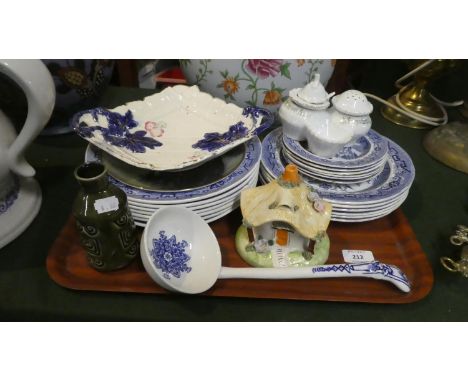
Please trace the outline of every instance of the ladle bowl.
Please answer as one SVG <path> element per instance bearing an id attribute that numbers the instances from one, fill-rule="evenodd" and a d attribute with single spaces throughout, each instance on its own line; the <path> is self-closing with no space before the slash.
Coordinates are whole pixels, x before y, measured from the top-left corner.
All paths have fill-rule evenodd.
<path id="1" fill-rule="evenodd" d="M 222 267 L 221 252 L 217 239 L 208 224 L 199 216 L 191 210 L 178 206 L 168 206 L 155 212 L 148 221 L 142 236 L 140 248 L 142 261 L 145 269 L 151 278 L 162 287 L 171 291 L 192 294 L 201 293 L 211 288 L 219 278 L 278 279 L 292 279 L 346 277 L 364 277 L 378 279 L 390 282 L 404 292 L 410 292 L 410 284 L 405 274 L 397 267 L 376 261 L 361 263 L 328 264 L 311 267 L 289 268 L 238 268 Z"/>

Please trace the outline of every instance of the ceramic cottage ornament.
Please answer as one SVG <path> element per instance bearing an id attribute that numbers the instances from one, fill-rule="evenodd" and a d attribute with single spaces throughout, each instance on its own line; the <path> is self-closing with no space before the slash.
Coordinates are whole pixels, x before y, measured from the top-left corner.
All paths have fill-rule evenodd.
<path id="1" fill-rule="evenodd" d="M 261 267 L 297 267 L 323 264 L 327 261 L 329 253 L 329 239 L 326 231 L 331 218 L 331 204 L 321 199 L 318 194 L 305 184 L 300 177 L 296 166 L 291 164 L 286 167 L 283 176 L 265 185 L 251 189 L 244 190 L 241 194 L 241 209 L 243 217 L 243 224 L 236 233 L 236 248 L 241 257 L 252 266 Z"/>
<path id="2" fill-rule="evenodd" d="M 345 146 L 353 143 L 368 132 L 371 126 L 370 114 L 374 108 L 361 91 L 349 90 L 335 97 L 333 93 L 328 94 L 320 82 L 320 75 L 316 74 L 312 82 L 301 89 L 295 89 L 291 90 L 289 97 L 281 107 L 279 113 L 283 126 L 284 135 L 294 140 L 307 140 L 307 147 L 313 154 L 323 157 L 329 158 L 334 156 Z M 330 108 L 329 98 L 334 106 Z"/>

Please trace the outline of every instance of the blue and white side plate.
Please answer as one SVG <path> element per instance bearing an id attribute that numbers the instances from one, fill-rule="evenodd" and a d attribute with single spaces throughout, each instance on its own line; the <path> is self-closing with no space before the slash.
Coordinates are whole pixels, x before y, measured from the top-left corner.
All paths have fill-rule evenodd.
<path id="1" fill-rule="evenodd" d="M 134 101 L 110 110 L 99 108 L 79 112 L 72 118 L 71 125 L 77 134 L 102 150 L 132 166 L 157 171 L 168 171 L 183 170 L 195 167 L 226 152 L 256 136 L 271 126 L 274 120 L 273 114 L 265 109 L 253 107 L 242 108 L 200 91 L 197 86 L 176 85 L 139 101 Z"/>
<path id="2" fill-rule="evenodd" d="M 300 142 L 283 135 L 282 141 L 285 147 L 292 153 L 303 160 L 312 164 L 333 168 L 341 168 L 354 169 L 364 167 L 369 167 L 383 159 L 387 155 L 388 146 L 385 138 L 373 130 L 369 130 L 367 134 L 359 139 L 352 145 L 344 147 L 337 155 L 331 158 L 322 158 L 312 153 L 302 146 Z"/>
<path id="3" fill-rule="evenodd" d="M 388 158 L 383 170 L 380 174 L 366 182 L 351 185 L 347 184 L 337 184 L 315 181 L 309 178 L 304 180 L 325 199 L 333 203 L 336 202 L 343 204 L 349 203 L 354 204 L 362 204 L 377 203 L 398 197 L 409 189 L 415 177 L 415 169 L 409 155 L 399 146 L 394 142 L 388 139 L 387 142 Z M 285 165 L 282 161 L 280 153 L 282 145 L 282 134 L 281 129 L 276 129 L 267 135 L 262 144 L 262 168 L 273 178 L 277 178 L 283 173 Z"/>
<path id="4" fill-rule="evenodd" d="M 229 174 L 223 178 L 211 184 L 184 191 L 148 191 L 136 188 L 125 184 L 109 176 L 110 181 L 119 187 L 126 193 L 129 200 L 156 201 L 160 204 L 165 204 L 176 203 L 190 200 L 192 201 L 211 197 L 227 191 L 234 187 L 250 176 L 257 168 L 261 158 L 262 146 L 258 137 L 254 136 L 252 139 L 244 143 L 245 147 L 245 155 L 239 166 Z M 85 161 L 87 162 L 99 160 L 91 146 L 88 146 L 85 156 Z M 182 176 L 183 173 L 178 173 L 173 176 Z"/>
<path id="5" fill-rule="evenodd" d="M 349 176 L 358 175 L 371 172 L 382 165 L 386 161 L 386 156 L 383 156 L 379 161 L 375 162 L 369 166 L 354 168 L 328 167 L 320 165 L 307 161 L 303 158 L 298 156 L 287 149 L 283 143 L 282 152 L 286 155 L 290 157 L 290 159 L 297 163 L 299 167 L 306 169 L 310 171 L 321 173 L 326 175 L 330 175 Z"/>
<path id="6" fill-rule="evenodd" d="M 326 172 L 305 166 L 304 166 L 303 162 L 299 161 L 283 148 L 282 153 L 283 162 L 289 162 L 297 165 L 300 173 L 305 176 L 316 179 L 320 181 L 344 184 L 351 184 L 365 181 L 377 175 L 382 171 L 386 161 L 385 159 L 376 167 L 368 171 L 356 174 L 352 173 L 348 173 Z"/>

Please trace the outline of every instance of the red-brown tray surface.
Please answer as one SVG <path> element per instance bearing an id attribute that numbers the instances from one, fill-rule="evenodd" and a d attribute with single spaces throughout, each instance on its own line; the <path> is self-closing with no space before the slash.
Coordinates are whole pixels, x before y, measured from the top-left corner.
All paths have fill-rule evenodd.
<path id="1" fill-rule="evenodd" d="M 287 280 L 220 280 L 208 291 L 203 295 L 212 296 L 337 301 L 380 303 L 410 303 L 424 298 L 431 290 L 433 283 L 433 274 L 429 263 L 406 218 L 400 209 L 385 217 L 371 222 L 352 224 L 332 222 L 328 230 L 331 242 L 329 263 L 343 263 L 341 249 L 354 249 L 371 250 L 377 260 L 398 266 L 405 272 L 412 285 L 411 293 L 403 293 L 390 283 L 372 279 L 351 278 Z M 146 273 L 139 258 L 125 269 L 109 273 L 101 273 L 88 266 L 85 253 L 79 243 L 79 238 L 72 218 L 70 218 L 53 245 L 47 257 L 47 269 L 50 276 L 55 282 L 64 287 L 77 290 L 146 293 L 169 293 L 157 285 Z M 241 222 L 241 213 L 237 210 L 210 225 L 218 238 L 222 253 L 224 266 L 243 267 L 248 266 L 235 251 L 234 235 Z"/>

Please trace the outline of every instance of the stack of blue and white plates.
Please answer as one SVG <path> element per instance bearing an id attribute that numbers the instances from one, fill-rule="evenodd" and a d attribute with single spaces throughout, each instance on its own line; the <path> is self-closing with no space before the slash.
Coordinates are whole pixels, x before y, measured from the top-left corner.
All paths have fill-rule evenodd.
<path id="1" fill-rule="evenodd" d="M 381 173 L 386 162 L 388 149 L 387 140 L 379 134 L 371 130 L 366 136 L 362 137 L 352 145 L 345 147 L 339 154 L 332 158 L 323 158 L 316 155 L 307 150 L 301 143 L 283 135 L 282 143 L 283 147 L 282 153 L 287 161 L 298 166 L 299 172 L 318 181 L 341 184 L 351 184 L 366 181 Z"/>
<path id="2" fill-rule="evenodd" d="M 120 188 L 126 193 L 129 207 L 136 224 L 143 227 L 154 212 L 162 207 L 170 205 L 177 205 L 186 207 L 192 210 L 202 217 L 206 222 L 212 222 L 228 214 L 239 206 L 241 190 L 257 186 L 262 147 L 259 139 L 255 136 L 250 140 L 242 144 L 222 155 L 198 167 L 187 170 L 174 172 L 157 172 L 133 167 L 111 156 L 91 145 L 86 149 L 85 162 L 100 161 L 105 164 L 109 174 L 109 180 Z"/>
<path id="3" fill-rule="evenodd" d="M 265 183 L 277 178 L 281 175 L 286 164 L 293 163 L 297 165 L 305 182 L 333 205 L 332 220 L 346 222 L 359 222 L 377 219 L 387 215 L 399 207 L 406 198 L 415 176 L 415 170 L 410 157 L 403 149 L 394 142 L 371 130 L 366 136 L 362 137 L 352 145 L 345 148 L 333 158 L 321 158 L 309 152 L 298 142 L 283 136 L 281 129 L 276 129 L 266 136 L 262 145 L 262 155 L 260 171 L 260 180 Z"/>

